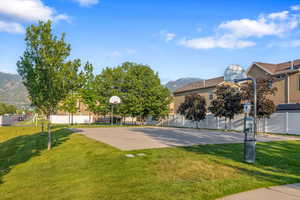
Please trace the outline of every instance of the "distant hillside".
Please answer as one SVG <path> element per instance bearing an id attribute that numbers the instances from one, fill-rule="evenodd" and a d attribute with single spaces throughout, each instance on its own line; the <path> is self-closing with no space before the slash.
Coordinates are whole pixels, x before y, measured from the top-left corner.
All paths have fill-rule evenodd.
<path id="1" fill-rule="evenodd" d="M 176 91 L 176 90 L 185 86 L 191 83 L 196 82 L 204 79 L 199 78 L 195 78 L 187 77 L 185 78 L 181 78 L 174 81 L 169 81 L 165 86 L 172 92 Z"/>
<path id="2" fill-rule="evenodd" d="M 0 102 L 8 103 L 11 104 L 15 105 L 19 107 L 23 105 L 29 105 L 30 103 L 28 98 L 27 97 L 27 91 L 23 84 L 22 83 L 20 76 L 16 75 L 17 74 L 12 74 L 0 72 Z"/>

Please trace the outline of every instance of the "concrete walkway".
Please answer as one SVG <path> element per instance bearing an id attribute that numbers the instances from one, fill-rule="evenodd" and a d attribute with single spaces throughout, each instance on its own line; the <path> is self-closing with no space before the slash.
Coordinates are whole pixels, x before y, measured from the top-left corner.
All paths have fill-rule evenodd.
<path id="1" fill-rule="evenodd" d="M 122 150 L 131 150 L 142 149 L 157 148 L 177 146 L 189 146 L 199 144 L 214 144 L 237 143 L 243 143 L 244 139 L 244 133 L 228 132 L 195 129 L 158 127 L 111 127 L 112 128 L 106 127 L 108 128 L 81 128 L 77 131 L 88 137 L 108 144 Z M 257 141 L 264 142 L 276 141 L 289 140 L 295 140 L 300 139 L 300 137 L 291 137 L 276 135 L 271 135 L 268 134 L 264 135 L 258 135 Z"/>
<path id="2" fill-rule="evenodd" d="M 296 184 L 292 184 L 280 186 L 276 186 L 272 187 L 258 189 L 245 192 L 233 195 L 218 199 L 219 200 L 300 200 L 300 183 Z"/>

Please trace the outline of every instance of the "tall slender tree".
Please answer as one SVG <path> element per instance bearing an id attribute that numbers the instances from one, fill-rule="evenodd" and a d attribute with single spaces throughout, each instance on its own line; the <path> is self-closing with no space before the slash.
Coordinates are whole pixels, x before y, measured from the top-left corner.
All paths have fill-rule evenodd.
<path id="1" fill-rule="evenodd" d="M 96 98 L 95 83 L 95 76 L 93 72 L 93 66 L 91 63 L 87 62 L 84 67 L 84 71 L 80 73 L 81 83 L 82 81 L 82 86 L 79 91 L 81 98 L 84 104 L 86 105 L 89 112 L 89 122 L 91 122 L 91 113 L 97 114 L 97 108 L 98 102 Z"/>
<path id="2" fill-rule="evenodd" d="M 80 66 L 80 61 L 76 60 L 72 61 L 67 59 L 71 50 L 70 45 L 65 42 L 65 34 L 63 34 L 59 37 L 52 34 L 51 21 L 45 22 L 40 21 L 38 25 L 32 25 L 26 29 L 26 38 L 25 36 L 26 48 L 24 54 L 17 63 L 19 75 L 22 77 L 23 83 L 27 89 L 31 100 L 32 105 L 36 107 L 47 117 L 48 122 L 48 149 L 51 149 L 51 131 L 50 116 L 57 111 L 60 100 L 61 101 L 67 96 L 74 86 L 72 82 L 78 75 L 78 69 Z"/>

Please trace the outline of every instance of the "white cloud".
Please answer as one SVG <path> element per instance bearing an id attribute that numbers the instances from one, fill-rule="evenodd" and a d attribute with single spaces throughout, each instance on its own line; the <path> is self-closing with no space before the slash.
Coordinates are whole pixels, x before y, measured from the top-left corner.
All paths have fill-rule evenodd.
<path id="1" fill-rule="evenodd" d="M 43 4 L 44 3 L 40 0 L 1 0 L 0 3 L 0 14 L 9 17 L 22 21 L 27 21 L 31 22 L 35 21 L 42 20 L 44 21 L 49 19 L 53 20 L 56 17 L 54 9 L 47 6 Z"/>
<path id="2" fill-rule="evenodd" d="M 225 35 L 221 37 L 206 37 L 191 39 L 190 40 L 184 39 L 179 42 L 179 44 L 190 48 L 197 49 L 205 49 L 218 48 L 233 49 L 237 49 L 249 47 L 253 46 L 256 44 L 254 42 L 245 40 L 238 40 L 233 37 L 229 35 Z"/>
<path id="3" fill-rule="evenodd" d="M 284 10 L 285 11 L 271 13 L 267 14 L 263 14 L 259 15 L 256 19 L 250 19 L 246 18 L 242 19 L 226 21 L 221 23 L 218 25 L 214 35 L 205 37 L 194 38 L 190 39 L 185 39 L 181 40 L 179 44 L 188 47 L 196 49 L 226 48 L 234 49 L 239 48 L 243 48 L 250 47 L 256 45 L 256 43 L 248 39 L 261 38 L 267 36 L 271 36 L 282 37 L 284 36 L 298 27 L 300 22 L 300 14 L 293 14 L 288 11 Z"/>
<path id="4" fill-rule="evenodd" d="M 0 33 L 1 31 L 4 32 L 17 34 L 20 33 L 24 33 L 25 31 L 25 30 L 21 24 L 13 22 L 9 22 L 3 21 L 0 20 Z"/>
<path id="5" fill-rule="evenodd" d="M 277 19 L 284 20 L 288 18 L 289 16 L 289 11 L 280 11 L 282 12 L 277 12 L 269 14 L 268 17 L 271 19 Z"/>
<path id="6" fill-rule="evenodd" d="M 293 5 L 295 6 L 291 6 L 291 10 L 296 11 L 300 10 L 300 5 Z"/>
<path id="7" fill-rule="evenodd" d="M 234 20 L 221 23 L 218 28 L 229 32 L 237 37 L 243 38 L 252 37 L 261 37 L 271 35 L 280 36 L 285 33 L 289 32 L 294 29 L 298 26 L 300 21 L 299 16 L 291 15 L 287 15 L 280 13 L 272 13 L 267 17 L 261 16 L 256 20 L 246 19 Z"/>
<path id="8" fill-rule="evenodd" d="M 74 1 L 79 3 L 81 7 L 82 6 L 91 6 L 97 4 L 98 4 L 99 1 L 97 0 L 74 0 Z"/>
<path id="9" fill-rule="evenodd" d="M 160 34 L 166 42 L 168 42 L 172 40 L 176 37 L 176 34 L 168 32 L 164 30 L 160 31 Z"/>
<path id="10" fill-rule="evenodd" d="M 55 16 L 53 20 L 55 22 L 60 21 L 63 20 L 61 21 L 66 21 L 70 23 L 71 22 L 69 16 L 64 14 L 60 14 L 56 16 Z"/>
<path id="11" fill-rule="evenodd" d="M 2 16 L 4 20 L 1 21 L 1 26 L 0 31 L 3 31 L 11 33 L 23 33 L 25 28 L 20 24 L 27 22 L 35 22 L 39 20 L 45 21 L 47 20 L 51 20 L 55 22 L 62 20 L 69 21 L 69 17 L 64 14 L 58 14 L 54 9 L 43 4 L 42 0 L 0 0 L 0 16 Z"/>

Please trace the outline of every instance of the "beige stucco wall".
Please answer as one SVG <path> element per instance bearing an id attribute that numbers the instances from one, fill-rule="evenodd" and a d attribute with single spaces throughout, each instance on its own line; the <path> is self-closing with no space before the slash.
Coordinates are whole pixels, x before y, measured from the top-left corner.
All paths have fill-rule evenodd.
<path id="1" fill-rule="evenodd" d="M 260 68 L 256 66 L 253 66 L 250 71 L 248 71 L 247 75 L 254 78 L 258 79 L 260 78 L 264 78 L 269 74 Z"/>
<path id="2" fill-rule="evenodd" d="M 299 80 L 300 72 L 292 74 L 289 76 L 290 90 L 290 103 L 300 103 L 300 95 L 299 84 Z"/>
<path id="3" fill-rule="evenodd" d="M 271 100 L 276 104 L 274 105 L 282 104 L 286 102 L 285 91 L 285 80 L 278 80 L 280 81 L 276 81 L 272 84 L 274 85 L 272 86 L 277 88 L 277 90 L 274 96 L 273 95 L 269 96 L 270 100 Z"/>
<path id="4" fill-rule="evenodd" d="M 185 92 L 183 92 L 179 94 L 174 94 L 174 110 L 176 114 L 178 108 L 181 103 L 183 103 L 186 95 L 195 93 L 200 95 L 204 97 L 206 100 L 207 106 L 209 106 L 210 102 L 209 97 L 211 93 L 212 95 L 216 87 L 212 87 L 208 88 L 204 88 L 193 91 Z"/>
<path id="5" fill-rule="evenodd" d="M 275 104 L 276 105 L 285 103 L 286 100 L 285 95 L 285 80 L 278 80 L 273 83 L 273 87 L 276 87 L 277 89 L 277 91 L 274 96 L 272 95 L 269 96 L 269 97 Z M 247 75 L 249 76 L 257 79 L 262 78 L 266 78 L 269 74 L 260 68 L 256 66 L 253 66 L 250 71 L 249 71 Z"/>

